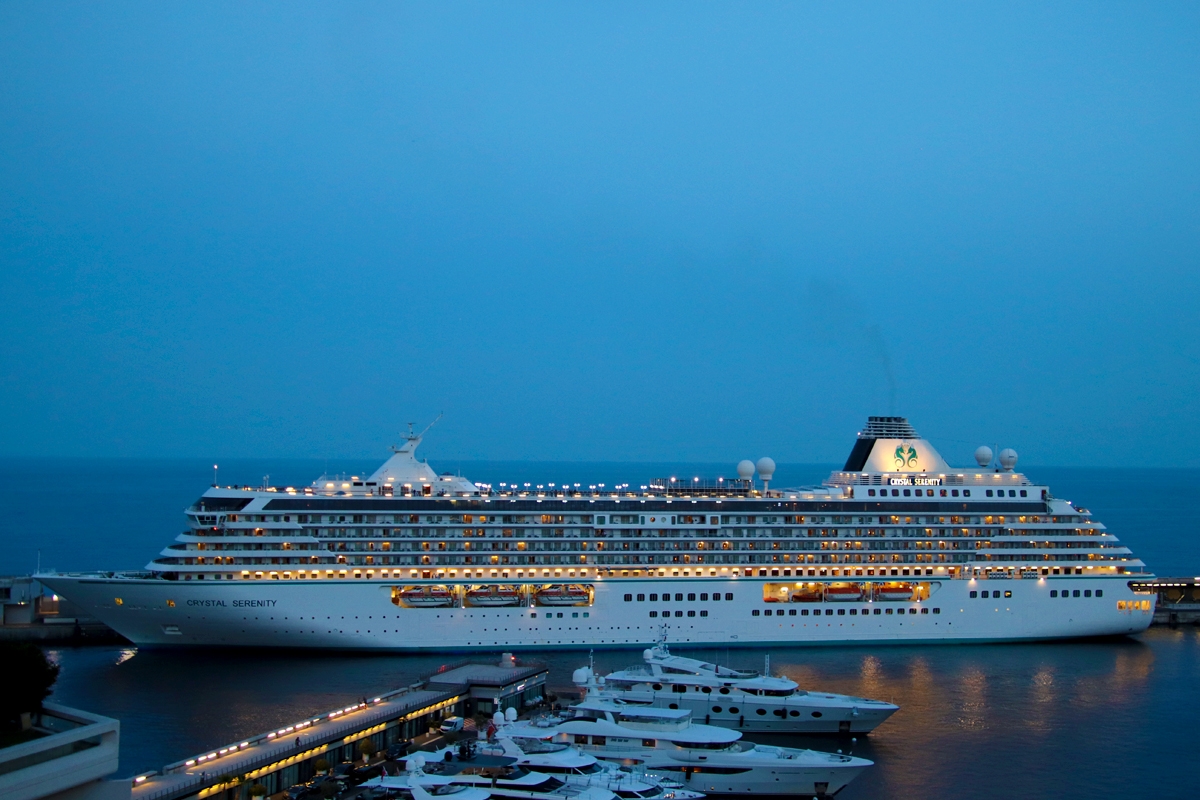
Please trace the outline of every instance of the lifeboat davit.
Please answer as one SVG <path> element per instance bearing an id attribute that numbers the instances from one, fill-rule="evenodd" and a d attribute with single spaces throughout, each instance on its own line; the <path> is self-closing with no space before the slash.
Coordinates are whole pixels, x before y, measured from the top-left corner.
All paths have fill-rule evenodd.
<path id="1" fill-rule="evenodd" d="M 825 599 L 832 602 L 843 601 L 858 601 L 862 599 L 864 595 L 864 590 L 859 584 L 831 584 L 825 588 Z"/>
<path id="2" fill-rule="evenodd" d="M 587 604 L 590 600 L 590 593 L 586 587 L 575 585 L 554 585 L 542 589 L 536 592 L 536 599 L 539 605 L 555 606 L 576 605 Z"/>
<path id="3" fill-rule="evenodd" d="M 521 599 L 520 592 L 510 587 L 502 587 L 493 585 L 470 589 L 466 594 L 467 600 L 474 606 L 486 606 L 490 607 L 519 605 Z"/>
<path id="4" fill-rule="evenodd" d="M 875 599 L 882 601 L 907 601 L 911 599 L 913 592 L 913 588 L 911 584 L 878 585 L 875 590 Z"/>
<path id="5" fill-rule="evenodd" d="M 443 607 L 452 605 L 454 600 L 452 593 L 448 589 L 437 587 L 414 587 L 400 592 L 400 599 L 407 605 L 413 607 Z"/>

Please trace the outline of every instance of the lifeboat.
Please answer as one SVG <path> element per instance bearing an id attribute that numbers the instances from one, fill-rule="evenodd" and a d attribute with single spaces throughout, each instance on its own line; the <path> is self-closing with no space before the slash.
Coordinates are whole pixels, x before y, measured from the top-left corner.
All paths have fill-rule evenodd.
<path id="1" fill-rule="evenodd" d="M 520 605 L 521 595 L 516 589 L 506 586 L 489 585 L 479 587 L 469 590 L 466 594 L 466 599 L 474 606 L 495 607 Z"/>
<path id="2" fill-rule="evenodd" d="M 452 605 L 454 601 L 453 594 L 447 589 L 443 587 L 410 587 L 399 592 L 399 598 L 406 605 L 412 607 L 444 607 Z"/>
<path id="3" fill-rule="evenodd" d="M 586 587 L 578 585 L 552 585 L 537 591 L 535 595 L 538 605 L 555 606 L 580 605 L 587 604 L 590 600 L 590 592 Z"/>
<path id="4" fill-rule="evenodd" d="M 794 589 L 790 593 L 790 602 L 821 602 L 823 598 L 822 587 L 818 584 L 813 584 Z"/>
<path id="5" fill-rule="evenodd" d="M 907 583 L 898 583 L 894 584 L 885 584 L 877 585 L 875 589 L 875 599 L 881 601 L 906 601 L 910 600 L 913 594 L 913 588 L 911 584 Z"/>
<path id="6" fill-rule="evenodd" d="M 841 601 L 858 601 L 862 599 L 864 595 L 864 589 L 858 584 L 835 583 L 827 586 L 825 590 L 825 597 L 826 601 L 836 602 Z"/>

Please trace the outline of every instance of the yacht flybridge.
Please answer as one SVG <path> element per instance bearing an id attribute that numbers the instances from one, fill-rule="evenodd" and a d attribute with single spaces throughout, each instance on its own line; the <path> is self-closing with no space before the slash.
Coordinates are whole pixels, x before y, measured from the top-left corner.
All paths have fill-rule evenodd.
<path id="1" fill-rule="evenodd" d="M 211 486 L 187 511 L 187 528 L 141 572 L 38 574 L 39 580 L 138 644 L 414 650 L 648 646 L 665 631 L 679 645 L 829 644 L 1023 640 L 1139 633 L 1151 622 L 1155 596 L 1140 586 L 1149 575 L 1142 562 L 1084 508 L 1052 495 L 1049 488 L 1016 471 L 1016 452 L 979 447 L 976 467 L 953 468 L 901 417 L 870 417 L 845 464 L 820 486 L 768 489 L 774 462 L 741 463 L 737 479 L 709 481 L 652 480 L 643 488 L 492 486 L 437 472 L 414 456 L 423 434 L 413 434 L 372 474 L 323 477 L 307 487 Z"/>
<path id="2" fill-rule="evenodd" d="M 599 686 L 608 694 L 627 702 L 686 709 L 705 723 L 760 733 L 868 733 L 898 710 L 898 706 L 878 700 L 803 690 L 792 680 L 751 671 L 738 670 L 671 654 L 664 640 L 643 652 L 644 664 L 610 673 L 599 679 Z M 582 668 L 573 675 L 576 685 L 590 685 L 594 678 L 590 668 Z"/>

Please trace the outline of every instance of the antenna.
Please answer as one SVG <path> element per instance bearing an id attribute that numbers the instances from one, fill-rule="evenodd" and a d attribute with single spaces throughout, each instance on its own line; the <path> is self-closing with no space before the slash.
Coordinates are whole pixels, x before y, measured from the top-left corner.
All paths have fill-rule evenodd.
<path id="1" fill-rule="evenodd" d="M 218 465 L 214 463 L 213 468 L 213 486 L 216 487 L 217 485 L 217 481 Z"/>

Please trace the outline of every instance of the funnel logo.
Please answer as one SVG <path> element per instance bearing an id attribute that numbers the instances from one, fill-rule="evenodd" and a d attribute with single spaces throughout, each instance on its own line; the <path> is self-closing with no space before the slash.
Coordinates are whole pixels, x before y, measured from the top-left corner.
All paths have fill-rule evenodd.
<path id="1" fill-rule="evenodd" d="M 897 469 L 908 467 L 914 467 L 917 465 L 918 457 L 917 451 L 911 445 L 906 448 L 903 444 L 895 449 L 894 460 Z"/>

